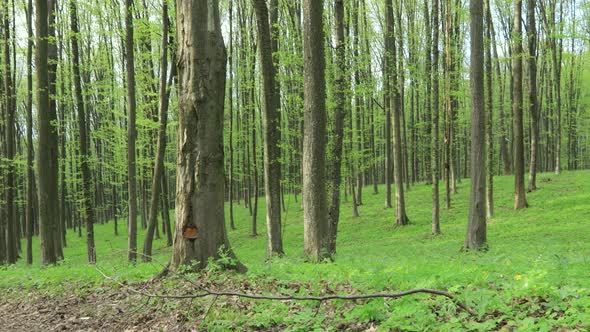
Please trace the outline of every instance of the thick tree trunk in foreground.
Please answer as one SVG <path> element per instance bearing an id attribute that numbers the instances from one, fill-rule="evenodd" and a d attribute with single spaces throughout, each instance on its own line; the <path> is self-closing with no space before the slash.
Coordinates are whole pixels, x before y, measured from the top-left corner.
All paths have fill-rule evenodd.
<path id="1" fill-rule="evenodd" d="M 269 15 L 266 0 L 252 0 L 257 20 L 258 34 L 258 40 L 262 78 L 263 83 L 262 87 L 264 95 L 262 99 L 264 143 L 264 178 L 266 202 L 267 246 L 267 256 L 283 254 L 281 227 L 281 188 L 280 184 L 281 176 L 280 153 L 280 116 L 279 112 L 280 100 L 276 82 L 276 69 L 273 60 L 273 48 L 271 42 L 271 34 L 269 26 Z"/>
<path id="2" fill-rule="evenodd" d="M 134 34 L 132 9 L 133 5 L 133 0 L 125 0 L 125 21 L 126 35 L 125 39 L 126 59 L 127 95 L 127 110 L 128 114 L 127 131 L 128 144 L 127 151 L 128 185 L 128 262 L 135 262 L 137 255 L 137 199 L 136 176 L 136 157 L 135 152 L 136 130 L 135 126 L 136 112 L 135 78 L 134 51 Z"/>
<path id="3" fill-rule="evenodd" d="M 227 236 L 224 217 L 224 190 L 225 184 L 224 169 L 223 130 L 226 60 L 226 52 L 222 37 L 219 16 L 218 1 L 206 0 L 179 0 L 176 6 L 178 49 L 179 100 L 176 203 L 175 216 L 174 247 L 171 264 L 172 268 L 178 270 L 182 265 L 197 264 L 192 267 L 196 269 L 204 268 L 210 258 L 216 259 L 223 255 L 233 257 Z M 236 262 L 227 268 L 245 269 L 240 263 Z"/>
<path id="4" fill-rule="evenodd" d="M 55 109 L 51 107 L 50 91 L 51 79 L 55 77 L 49 73 L 49 42 L 53 37 L 50 33 L 49 24 L 53 3 L 43 0 L 36 0 L 36 34 L 37 39 L 35 57 L 35 63 L 37 83 L 38 145 L 37 159 L 39 218 L 39 228 L 41 251 L 41 263 L 44 265 L 56 263 L 60 255 L 59 241 L 55 241 L 59 237 L 58 166 L 58 148 L 57 129 L 54 125 L 57 121 Z"/>
<path id="5" fill-rule="evenodd" d="M 73 60 L 73 75 L 76 106 L 78 115 L 80 166 L 82 178 L 83 202 L 83 210 L 82 214 L 85 221 L 86 227 L 87 255 L 88 262 L 92 264 L 96 262 L 96 257 L 94 237 L 94 224 L 95 220 L 94 199 L 92 193 L 92 182 L 90 169 L 88 164 L 90 155 L 88 147 L 87 129 L 85 107 L 82 92 L 80 72 L 80 59 L 78 43 L 78 37 L 79 33 L 76 1 L 70 0 L 70 9 L 71 27 L 72 35 L 71 39 Z"/>
<path id="6" fill-rule="evenodd" d="M 471 165 L 471 184 L 469 218 L 464 248 L 474 250 L 482 249 L 486 242 L 486 204 L 485 189 L 486 185 L 485 170 L 485 123 L 484 100 L 484 61 L 483 18 L 483 0 L 470 0 L 470 27 L 471 35 L 470 46 L 471 50 L 470 67 L 471 107 L 471 151 L 470 155 Z"/>
<path id="7" fill-rule="evenodd" d="M 523 64 L 522 55 L 523 51 L 522 46 L 522 33 L 521 29 L 522 11 L 522 0 L 515 0 L 514 7 L 514 51 L 513 53 L 514 57 L 512 61 L 513 67 L 513 152 L 515 179 L 515 194 L 514 209 L 521 209 L 526 207 L 526 194 L 524 182 L 524 140 L 523 117 L 523 96 L 522 81 L 523 73 L 522 62 Z"/>
<path id="8" fill-rule="evenodd" d="M 317 262 L 327 255 L 328 234 L 329 230 L 325 184 L 326 136 L 325 74 L 324 40 L 323 25 L 323 0 L 304 0 L 303 5 L 304 66 L 304 126 L 303 159 L 303 197 L 304 219 L 304 248 L 305 254 L 310 261 Z"/>

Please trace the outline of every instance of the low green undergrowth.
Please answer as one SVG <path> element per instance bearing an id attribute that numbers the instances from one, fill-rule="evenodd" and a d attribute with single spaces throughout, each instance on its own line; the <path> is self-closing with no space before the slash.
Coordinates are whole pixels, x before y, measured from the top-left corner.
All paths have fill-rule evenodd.
<path id="1" fill-rule="evenodd" d="M 590 212 L 590 188 L 584 185 L 590 175 L 589 170 L 556 175 L 547 173 L 539 176 L 539 189 L 527 196 L 529 209 L 513 211 L 513 177 L 495 177 L 495 215 L 488 223 L 489 252 L 469 253 L 461 251 L 466 229 L 469 181 L 464 179 L 458 186 L 458 193 L 452 195 L 452 209 L 441 207 L 441 236 L 430 235 L 431 198 L 429 185 L 418 183 L 407 192 L 407 212 L 412 224 L 405 227 L 393 227 L 394 209 L 383 209 L 384 187 L 379 187 L 380 194 L 376 195 L 367 187 L 363 195 L 363 205 L 359 207 L 360 217 L 353 219 L 350 201 L 343 201 L 336 259 L 333 263 L 307 264 L 302 256 L 303 234 L 301 203 L 292 196 L 286 197 L 284 217 L 284 244 L 286 256 L 265 261 L 264 199 L 260 199 L 258 216 L 259 236 L 251 236 L 251 218 L 243 203 L 234 207 L 237 230 L 229 233 L 231 243 L 238 257 L 250 270 L 244 275 L 212 274 L 213 278 L 247 281 L 253 286 L 241 291 L 273 293 L 295 292 L 288 285 L 298 284 L 309 285 L 296 290 L 297 294 L 320 293 L 326 291 L 362 293 L 403 290 L 422 287 L 444 289 L 454 293 L 478 314 L 470 318 L 449 300 L 425 295 L 417 295 L 394 300 L 379 299 L 355 303 L 336 301 L 319 305 L 313 302 L 299 303 L 264 301 L 251 302 L 242 310 L 237 310 L 234 302 L 219 298 L 203 320 L 196 316 L 205 314 L 202 309 L 211 299 L 196 301 L 186 315 L 198 321 L 199 326 L 211 330 L 284 328 L 297 331 L 349 329 L 374 326 L 387 330 L 483 330 L 508 329 L 549 331 L 558 329 L 575 330 L 590 329 Z M 16 265 L 0 269 L 0 288 L 9 289 L 22 288 L 55 294 L 81 287 L 103 287 L 104 279 L 95 267 L 87 265 L 84 240 L 70 230 L 64 261 L 52 267 L 27 266 L 21 261 Z M 113 236 L 113 223 L 95 226 L 99 270 L 122 281 L 139 281 L 147 279 L 160 271 L 170 255 L 164 240 L 156 240 L 154 263 L 126 264 L 126 224 L 122 220 L 119 224 L 120 236 Z"/>

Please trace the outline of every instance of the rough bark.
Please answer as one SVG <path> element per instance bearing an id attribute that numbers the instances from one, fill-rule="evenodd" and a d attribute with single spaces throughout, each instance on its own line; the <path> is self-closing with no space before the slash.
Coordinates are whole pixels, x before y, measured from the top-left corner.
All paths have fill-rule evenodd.
<path id="1" fill-rule="evenodd" d="M 343 0 L 334 0 L 334 30 L 336 49 L 335 88 L 334 97 L 335 103 L 332 134 L 332 141 L 330 154 L 332 158 L 329 177 L 330 185 L 330 203 L 328 213 L 330 232 L 328 250 L 331 255 L 336 254 L 336 242 L 340 208 L 340 188 L 342 180 L 341 171 L 344 129 L 344 123 L 346 115 L 346 94 L 347 88 L 346 81 L 346 47 L 344 33 L 344 5 Z"/>
<path id="2" fill-rule="evenodd" d="M 208 0 L 182 0 L 177 2 L 176 12 L 177 18 L 179 92 L 176 202 L 175 215 L 174 246 L 171 263 L 172 268 L 178 270 L 181 266 L 191 264 L 194 269 L 204 268 L 210 259 L 216 259 L 223 255 L 233 256 L 225 228 L 224 195 L 225 181 L 223 163 L 223 125 L 226 65 L 226 52 L 222 37 L 219 16 L 218 1 Z M 241 270 L 245 269 L 238 261 L 225 267 Z"/>

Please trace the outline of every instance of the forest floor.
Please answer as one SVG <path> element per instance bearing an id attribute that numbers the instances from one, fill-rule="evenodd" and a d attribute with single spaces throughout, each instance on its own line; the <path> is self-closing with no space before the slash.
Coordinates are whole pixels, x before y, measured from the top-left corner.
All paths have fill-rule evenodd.
<path id="1" fill-rule="evenodd" d="M 429 185 L 422 183 L 412 186 L 407 194 L 407 211 L 411 224 L 405 227 L 393 227 L 394 209 L 383 209 L 384 186 L 379 187 L 380 194 L 374 196 L 370 187 L 365 188 L 359 218 L 353 218 L 350 200 L 343 202 L 336 262 L 321 264 L 307 264 L 302 257 L 303 233 L 301 204 L 292 196 L 286 198 L 284 241 L 286 254 L 284 258 L 265 261 L 264 199 L 260 199 L 258 216 L 259 236 L 251 237 L 251 217 L 242 204 L 235 207 L 237 230 L 228 232 L 237 257 L 250 269 L 246 274 L 225 273 L 217 270 L 214 263 L 209 270 L 181 277 L 173 274 L 160 281 L 148 281 L 160 272 L 170 256 L 170 250 L 162 239 L 156 241 L 153 262 L 130 265 L 125 262 L 126 234 L 123 220 L 119 222 L 119 235 L 114 237 L 113 222 L 96 226 L 98 265 L 86 265 L 85 240 L 70 230 L 64 261 L 52 267 L 27 266 L 21 261 L 15 265 L 0 269 L 0 331 L 114 331 L 287 330 L 298 331 L 321 330 L 472 330 L 589 331 L 590 324 L 590 188 L 587 184 L 590 170 L 557 174 L 544 173 L 539 176 L 539 189 L 527 196 L 529 209 L 513 211 L 513 177 L 495 177 L 495 215 L 488 223 L 488 252 L 468 253 L 461 251 L 466 229 L 469 181 L 463 179 L 452 199 L 452 207 L 449 211 L 441 204 L 441 236 L 430 235 L 431 198 Z M 245 293 L 313 295 L 397 292 L 414 288 L 435 288 L 453 293 L 477 314 L 473 317 L 445 298 L 428 295 L 413 295 L 397 299 L 380 299 L 356 301 L 286 302 L 241 299 L 233 297 L 206 297 L 194 299 L 149 299 L 145 293 L 186 295 L 198 293 L 200 287 L 217 290 L 231 290 Z M 441 203 L 444 202 L 444 184 L 441 182 Z"/>

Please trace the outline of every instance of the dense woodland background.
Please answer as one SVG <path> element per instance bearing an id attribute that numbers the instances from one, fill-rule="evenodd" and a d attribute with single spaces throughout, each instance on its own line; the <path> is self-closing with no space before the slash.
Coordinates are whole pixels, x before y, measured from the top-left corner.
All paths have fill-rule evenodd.
<path id="1" fill-rule="evenodd" d="M 0 6 L 0 287 L 8 295 L 0 300 L 0 326 L 48 329 L 59 325 L 76 329 L 102 315 L 89 328 L 119 330 L 131 326 L 148 329 L 186 328 L 197 318 L 202 329 L 234 329 L 301 328 L 372 329 L 383 322 L 384 329 L 423 330 L 437 326 L 447 330 L 532 329 L 587 330 L 590 308 L 587 221 L 590 193 L 585 186 L 590 166 L 590 3 L 585 0 L 242 0 L 110 1 L 4 0 Z M 309 304 L 243 300 L 253 294 L 292 296 L 389 292 L 426 287 L 446 290 L 452 299 L 431 297 Z M 16 319 L 14 315 L 47 305 L 42 294 L 52 294 L 48 311 L 34 309 L 40 319 L 49 311 L 49 320 Z M 219 294 L 209 303 L 206 297 L 229 289 L 238 294 L 215 306 Z M 16 304 L 20 288 L 31 290 L 27 305 Z M 170 279 L 141 283 L 164 269 Z M 180 309 L 181 319 L 166 313 Z M 126 311 L 147 297 L 142 307 Z M 86 296 L 84 301 L 69 301 L 74 296 Z"/>
<path id="2" fill-rule="evenodd" d="M 41 263 L 61 261 L 68 231 L 87 238 L 88 261 L 95 262 L 102 254 L 95 251 L 93 224 L 111 223 L 113 237 L 128 227 L 128 260 L 151 259 L 152 237 L 165 237 L 170 247 L 175 235 L 192 238 L 179 216 L 175 226 L 168 213 L 178 202 L 177 173 L 187 152 L 178 146 L 182 130 L 199 131 L 185 120 L 180 91 L 195 91 L 182 78 L 199 71 L 185 64 L 188 46 L 177 42 L 194 35 L 179 36 L 178 17 L 208 21 L 225 44 L 202 60 L 217 56 L 226 75 L 215 85 L 226 90 L 208 92 L 223 101 L 223 121 L 210 145 L 223 145 L 223 198 L 228 203 L 227 229 L 248 227 L 252 236 L 266 232 L 258 201 L 266 199 L 267 255 L 282 254 L 281 213 L 286 213 L 286 201 L 303 202 L 306 223 L 305 252 L 313 261 L 335 252 L 339 207 L 352 210 L 354 216 L 362 215 L 367 193 L 381 196 L 385 207 L 396 206 L 392 222 L 403 226 L 417 217 L 405 207 L 404 193 L 423 183 L 432 184 L 432 233 L 445 232 L 438 205 L 451 210 L 457 187 L 464 178 L 485 176 L 485 186 L 472 185 L 470 223 L 485 202 L 487 218 L 494 214 L 494 175 L 515 175 L 515 209 L 527 207 L 525 187 L 530 192 L 537 188 L 536 173 L 585 169 L 590 166 L 590 139 L 588 41 L 590 30 L 589 4 L 582 0 L 473 1 L 362 0 L 314 2 L 263 0 L 214 1 L 206 5 L 150 1 L 4 1 L 2 6 L 1 131 L 2 174 L 0 216 L 0 262 L 13 264 L 21 257 L 30 264 L 40 257 L 33 257 L 32 236 L 41 235 Z M 485 233 L 470 240 L 469 232 L 464 247 L 477 249 L 485 244 Z M 249 220 L 235 221 L 236 209 L 248 209 Z M 140 229 L 148 229 L 144 239 L 137 238 L 137 221 Z M 196 8 L 206 8 L 211 17 L 198 16 Z M 306 186 L 316 190 L 305 198 Z M 484 39 L 474 41 L 473 31 Z M 126 225 L 117 221 L 127 216 Z"/>

